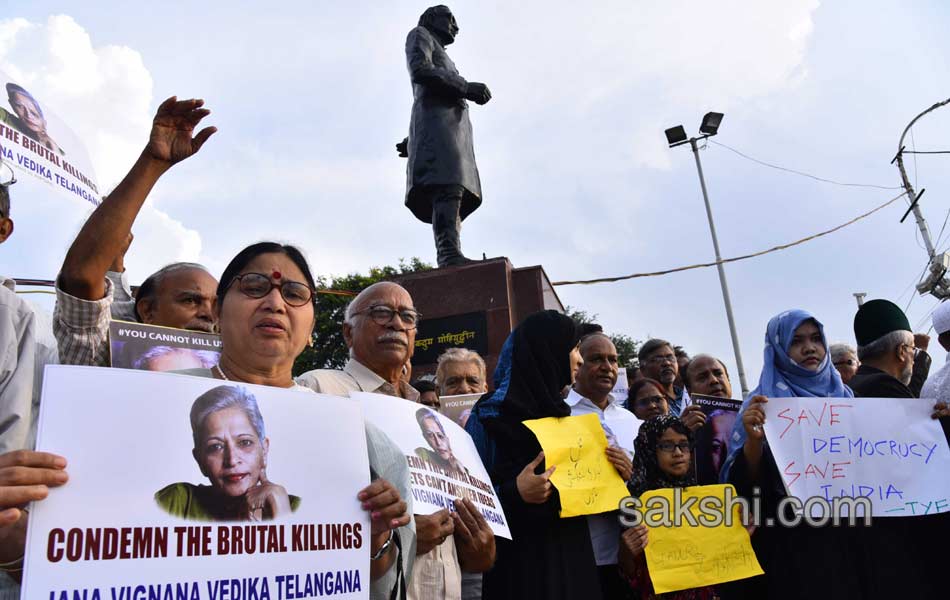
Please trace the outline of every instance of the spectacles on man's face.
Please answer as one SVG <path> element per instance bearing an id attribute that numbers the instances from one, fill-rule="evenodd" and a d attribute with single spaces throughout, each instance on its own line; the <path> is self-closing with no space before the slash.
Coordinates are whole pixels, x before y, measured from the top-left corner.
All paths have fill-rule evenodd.
<path id="1" fill-rule="evenodd" d="M 668 363 L 675 364 L 677 361 L 676 357 L 673 353 L 668 355 L 660 355 L 649 357 L 646 361 L 655 364 L 659 364 Z"/>
<path id="2" fill-rule="evenodd" d="M 281 296 L 288 305 L 295 307 L 304 306 L 313 299 L 314 290 L 304 283 L 283 279 L 277 282 L 272 282 L 268 276 L 260 273 L 245 273 L 234 277 L 231 283 L 237 282 L 240 291 L 250 298 L 259 299 L 265 297 L 275 288 L 279 289 Z"/>
<path id="3" fill-rule="evenodd" d="M 685 454 L 691 453 L 692 445 L 687 441 L 680 442 L 676 443 L 668 441 L 664 441 L 657 444 L 657 449 L 660 451 L 671 454 L 676 450 L 678 450 Z"/>
<path id="4" fill-rule="evenodd" d="M 421 317 L 421 313 L 413 309 L 405 309 L 397 310 L 385 305 L 374 305 L 366 309 L 355 312 L 354 315 L 366 314 L 378 325 L 385 326 L 392 322 L 397 314 L 405 326 L 411 329 L 415 328 L 418 321 Z"/>
<path id="5" fill-rule="evenodd" d="M 855 359 L 848 359 L 844 360 L 833 363 L 835 367 L 844 366 L 856 366 L 857 362 Z"/>

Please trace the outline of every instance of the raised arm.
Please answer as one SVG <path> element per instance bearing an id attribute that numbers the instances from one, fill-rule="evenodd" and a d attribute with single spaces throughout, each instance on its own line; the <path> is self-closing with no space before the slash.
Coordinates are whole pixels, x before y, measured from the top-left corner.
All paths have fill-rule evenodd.
<path id="1" fill-rule="evenodd" d="M 215 131 L 215 127 L 206 127 L 193 136 L 196 125 L 211 112 L 203 107 L 204 100 L 196 99 L 178 101 L 173 95 L 160 105 L 153 121 L 149 142 L 129 172 L 112 193 L 108 195 L 85 223 L 66 255 L 59 278 L 59 285 L 64 292 L 85 300 L 100 300 L 106 293 L 105 275 L 113 261 L 120 253 L 129 238 L 132 225 L 154 184 L 171 166 L 195 154 Z"/>

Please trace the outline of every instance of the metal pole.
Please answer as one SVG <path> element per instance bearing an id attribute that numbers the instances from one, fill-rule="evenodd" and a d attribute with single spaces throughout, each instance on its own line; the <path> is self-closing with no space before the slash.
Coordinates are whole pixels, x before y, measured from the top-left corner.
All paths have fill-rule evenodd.
<path id="1" fill-rule="evenodd" d="M 703 194 L 707 216 L 714 248 L 721 288 L 731 336 L 742 394 L 744 398 L 749 391 L 745 376 L 745 372 L 741 355 L 737 333 L 725 274 L 721 259 L 717 236 L 715 228 L 697 145 L 697 139 L 692 137 L 689 141 L 694 155 Z"/>

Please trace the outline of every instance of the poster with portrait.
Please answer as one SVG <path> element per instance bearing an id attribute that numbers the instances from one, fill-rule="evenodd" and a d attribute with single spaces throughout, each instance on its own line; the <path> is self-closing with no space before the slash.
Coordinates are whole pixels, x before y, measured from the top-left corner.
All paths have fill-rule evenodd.
<path id="1" fill-rule="evenodd" d="M 706 417 L 705 425 L 695 432 L 695 465 L 698 485 L 711 485 L 719 483 L 719 472 L 727 456 L 728 448 L 728 441 L 742 404 L 742 400 L 701 395 L 691 395 L 692 402 L 700 406 Z"/>
<path id="2" fill-rule="evenodd" d="M 464 428 L 475 404 L 483 394 L 465 394 L 467 395 L 446 396 L 440 397 L 440 413 L 450 419 L 461 427 Z"/>
<path id="3" fill-rule="evenodd" d="M 110 322 L 111 367 L 167 372 L 198 368 L 210 368 L 217 364 L 220 354 L 221 341 L 219 336 L 214 334 L 118 320 Z"/>
<path id="4" fill-rule="evenodd" d="M 370 482 L 364 426 L 359 404 L 348 399 L 299 391 L 167 373 L 92 367 L 52 366 L 46 368 L 36 448 L 66 457 L 69 481 L 32 506 L 25 559 L 23 598 L 287 598 L 306 589 L 345 598 L 368 598 L 370 522 L 356 495 Z"/>
<path id="5" fill-rule="evenodd" d="M 475 504 L 496 536 L 512 539 L 500 501 L 470 436 L 452 420 L 423 405 L 406 400 L 383 395 L 359 392 L 351 394 L 352 398 L 360 402 L 366 419 L 384 431 L 406 455 L 410 471 L 414 513 L 427 515 L 446 508 L 453 510 L 456 498 L 466 498 Z"/>

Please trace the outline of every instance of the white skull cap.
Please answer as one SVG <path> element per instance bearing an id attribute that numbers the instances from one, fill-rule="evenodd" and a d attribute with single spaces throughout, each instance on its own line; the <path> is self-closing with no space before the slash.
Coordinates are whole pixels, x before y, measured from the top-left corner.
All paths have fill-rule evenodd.
<path id="1" fill-rule="evenodd" d="M 934 328 L 938 335 L 950 331 L 950 303 L 946 302 L 942 302 L 935 310 L 932 317 Z"/>

